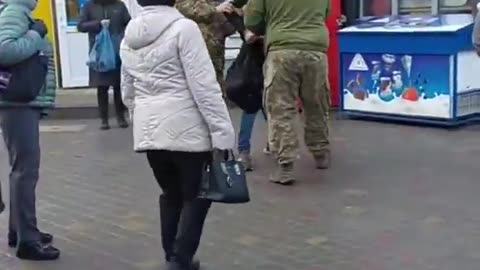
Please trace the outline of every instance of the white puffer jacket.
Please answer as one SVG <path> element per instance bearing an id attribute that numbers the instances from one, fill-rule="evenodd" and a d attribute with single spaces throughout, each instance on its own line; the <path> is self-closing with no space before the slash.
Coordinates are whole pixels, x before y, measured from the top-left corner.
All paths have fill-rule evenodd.
<path id="1" fill-rule="evenodd" d="M 122 93 L 125 104 L 133 115 L 134 143 L 134 151 L 159 150 L 194 152 L 209 151 L 213 148 L 222 149 L 233 149 L 235 142 L 235 136 L 228 110 L 222 97 L 221 91 L 204 40 L 196 23 L 184 17 L 175 8 L 163 6 L 152 6 L 144 8 L 136 18 L 129 23 L 121 46 L 122 72 Z"/>

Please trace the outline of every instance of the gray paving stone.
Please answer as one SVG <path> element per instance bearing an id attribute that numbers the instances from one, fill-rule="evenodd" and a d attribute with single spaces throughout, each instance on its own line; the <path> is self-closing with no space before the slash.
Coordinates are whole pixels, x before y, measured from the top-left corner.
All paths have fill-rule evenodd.
<path id="1" fill-rule="evenodd" d="M 279 187 L 269 183 L 268 175 L 272 168 L 269 158 L 261 153 L 266 139 L 265 124 L 260 119 L 254 134 L 254 156 L 257 170 L 249 174 L 252 203 L 237 206 L 215 205 L 207 221 L 204 238 L 199 253 L 206 270 L 404 270 L 477 270 L 480 263 L 480 221 L 478 167 L 480 138 L 476 126 L 454 131 L 363 122 L 341 121 L 332 123 L 333 168 L 328 171 L 315 171 L 309 154 L 304 148 L 296 169 L 300 180 L 294 187 Z M 55 234 L 55 244 L 63 250 L 61 261 L 51 263 L 20 262 L 14 256 L 14 250 L 6 247 L 7 212 L 0 216 L 0 270 L 103 270 L 107 269 L 134 270 L 164 270 L 159 231 L 158 199 L 159 191 L 145 158 L 132 152 L 131 130 L 112 129 L 106 132 L 97 131 L 98 121 L 69 121 L 43 122 L 42 145 L 43 156 L 41 178 L 38 188 L 39 225 L 42 229 Z M 3 144 L 0 148 L 0 179 L 6 187 L 8 173 L 6 153 Z M 238 121 L 239 116 L 236 111 L 233 118 Z"/>

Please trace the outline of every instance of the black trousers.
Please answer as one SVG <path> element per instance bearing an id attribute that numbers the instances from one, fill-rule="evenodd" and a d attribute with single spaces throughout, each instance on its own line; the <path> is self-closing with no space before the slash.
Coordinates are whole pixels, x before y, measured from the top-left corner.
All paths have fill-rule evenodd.
<path id="1" fill-rule="evenodd" d="M 109 98 L 108 91 L 111 86 L 97 86 L 97 98 L 100 116 L 103 121 L 108 121 L 109 115 Z M 124 119 L 126 110 L 122 100 L 121 89 L 120 85 L 116 86 L 113 86 L 114 96 L 114 102 L 116 113 L 118 119 Z"/>
<path id="2" fill-rule="evenodd" d="M 191 262 L 199 246 L 205 220 L 211 205 L 210 201 L 197 198 L 205 164 L 211 156 L 211 152 L 192 153 L 194 152 L 176 152 L 159 150 L 147 152 L 147 157 L 156 179 L 163 192 L 159 199 L 160 207 L 162 237 L 162 243 L 165 253 L 167 261 L 174 261 L 180 264 L 189 265 Z"/>

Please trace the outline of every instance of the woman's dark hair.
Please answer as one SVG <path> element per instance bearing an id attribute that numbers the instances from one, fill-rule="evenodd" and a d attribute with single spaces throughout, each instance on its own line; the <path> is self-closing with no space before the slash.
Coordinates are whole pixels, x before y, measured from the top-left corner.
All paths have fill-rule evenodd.
<path id="1" fill-rule="evenodd" d="M 137 0 L 138 4 L 143 7 L 148 6 L 169 6 L 173 7 L 175 4 L 175 0 Z"/>

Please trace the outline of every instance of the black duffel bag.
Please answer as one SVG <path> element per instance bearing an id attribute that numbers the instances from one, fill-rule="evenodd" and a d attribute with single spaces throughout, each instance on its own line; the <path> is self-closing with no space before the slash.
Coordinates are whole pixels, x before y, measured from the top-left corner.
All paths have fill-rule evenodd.
<path id="1" fill-rule="evenodd" d="M 227 72 L 225 83 L 226 83 L 226 94 L 228 98 L 240 108 L 247 113 L 256 113 L 262 108 L 263 86 L 263 71 L 262 69 L 264 60 L 263 47 L 261 43 L 250 44 L 244 43 L 241 48 L 237 57 L 230 67 Z"/>
<path id="2" fill-rule="evenodd" d="M 39 52 L 29 58 L 19 63 L 9 66 L 0 66 L 0 99 L 4 101 L 20 103 L 27 103 L 33 101 L 38 96 L 40 92 L 45 86 L 47 73 L 48 73 L 48 58 Z"/>

